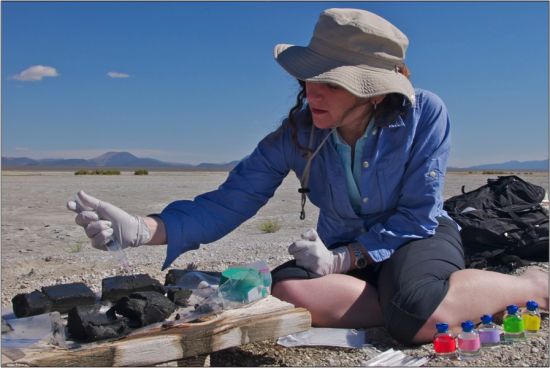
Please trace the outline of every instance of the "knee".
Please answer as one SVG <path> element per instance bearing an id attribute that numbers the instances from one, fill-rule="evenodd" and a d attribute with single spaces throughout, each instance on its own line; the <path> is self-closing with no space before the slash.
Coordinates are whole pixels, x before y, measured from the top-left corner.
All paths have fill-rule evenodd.
<path id="1" fill-rule="evenodd" d="M 304 295 L 303 289 L 304 285 L 303 286 L 304 280 L 288 279 L 276 283 L 272 288 L 272 295 L 277 298 L 292 304 L 298 307 L 303 307 L 304 305 L 302 296 Z"/>
<path id="2" fill-rule="evenodd" d="M 441 313 L 436 313 L 439 305 L 445 296 L 446 288 L 444 280 L 432 280 L 421 285 L 417 285 L 413 287 L 405 287 L 397 291 L 386 300 L 386 302 L 381 302 L 384 315 L 384 321 L 386 329 L 392 338 L 404 345 L 409 346 L 429 341 L 433 333 L 435 326 L 435 320 L 442 318 Z"/>

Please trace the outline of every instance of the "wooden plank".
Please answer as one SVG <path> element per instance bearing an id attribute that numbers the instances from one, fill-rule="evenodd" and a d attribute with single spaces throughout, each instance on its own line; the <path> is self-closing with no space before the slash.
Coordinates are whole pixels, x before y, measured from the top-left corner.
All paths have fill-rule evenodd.
<path id="1" fill-rule="evenodd" d="M 252 342 L 276 338 L 309 329 L 311 325 L 311 317 L 309 312 L 302 308 L 296 308 L 290 304 L 270 296 L 241 308 L 225 311 L 204 322 L 175 324 L 164 328 L 160 323 L 148 329 L 143 329 L 116 341 L 92 343 L 77 349 L 69 350 L 51 350 L 39 352 L 26 352 L 23 358 L 18 359 L 13 363 L 35 366 L 147 366 L 208 353 Z"/>

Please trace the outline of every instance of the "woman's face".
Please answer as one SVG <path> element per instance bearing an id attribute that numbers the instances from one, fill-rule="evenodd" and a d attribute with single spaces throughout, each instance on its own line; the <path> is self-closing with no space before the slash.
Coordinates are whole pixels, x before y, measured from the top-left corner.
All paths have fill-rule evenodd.
<path id="1" fill-rule="evenodd" d="M 323 129 L 338 127 L 344 127 L 362 123 L 364 118 L 371 108 L 371 104 L 364 100 L 361 100 L 343 88 L 333 84 L 313 82 L 306 82 L 306 95 L 312 115 L 314 125 L 318 128 Z"/>

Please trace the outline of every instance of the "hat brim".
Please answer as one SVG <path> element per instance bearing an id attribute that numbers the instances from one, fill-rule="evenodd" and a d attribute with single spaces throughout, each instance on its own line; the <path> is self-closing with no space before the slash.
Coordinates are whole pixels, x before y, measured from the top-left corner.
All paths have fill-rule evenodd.
<path id="1" fill-rule="evenodd" d="M 372 67 L 364 64 L 349 65 L 340 61 L 328 58 L 315 52 L 307 47 L 284 44 L 275 45 L 274 53 L 275 59 L 288 73 L 299 80 L 317 82 L 334 83 L 344 88 L 354 95 L 365 98 L 391 93 L 398 93 L 404 95 L 413 105 L 415 101 L 415 92 L 410 80 L 400 73 L 393 70 Z"/>

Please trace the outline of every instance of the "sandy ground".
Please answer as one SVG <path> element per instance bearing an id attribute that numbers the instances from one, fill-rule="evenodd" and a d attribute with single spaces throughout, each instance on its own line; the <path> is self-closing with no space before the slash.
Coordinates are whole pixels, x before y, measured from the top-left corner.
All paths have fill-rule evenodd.
<path id="1" fill-rule="evenodd" d="M 94 196 L 117 205 L 131 213 L 147 214 L 160 212 L 167 204 L 176 199 L 189 199 L 203 192 L 215 189 L 228 175 L 224 172 L 152 172 L 147 176 L 134 176 L 132 172 L 124 172 L 119 176 L 76 176 L 71 172 L 3 172 L 1 187 L 1 252 L 2 310 L 10 307 L 12 297 L 18 293 L 29 292 L 46 285 L 79 281 L 84 282 L 100 293 L 101 279 L 118 273 L 118 267 L 110 254 L 93 249 L 81 228 L 74 223 L 74 215 L 65 208 L 65 202 L 81 189 Z M 291 174 L 277 191 L 271 201 L 254 217 L 243 224 L 228 236 L 198 250 L 182 254 L 171 267 L 184 268 L 193 261 L 201 270 L 221 271 L 231 264 L 264 259 L 272 268 L 289 259 L 286 247 L 309 227 L 314 227 L 318 212 L 309 202 L 306 208 L 307 219 L 299 221 L 299 207 L 298 180 Z M 430 344 L 413 349 L 407 349 L 394 343 L 383 329 L 371 329 L 368 333 L 372 347 L 354 350 L 327 348 L 284 348 L 271 341 L 246 345 L 211 355 L 210 365 L 339 366 L 357 366 L 388 348 L 401 349 L 410 355 L 425 356 L 431 352 Z M 470 362 L 438 359 L 432 360 L 428 365 L 537 366 L 548 366 L 548 319 L 543 320 L 544 329 L 539 337 L 518 345 L 497 347 L 485 353 L 483 359 Z M 145 273 L 164 281 L 165 272 L 159 271 L 165 256 L 165 246 L 144 246 L 127 252 L 134 272 Z M 487 175 L 460 173 L 448 173 L 445 198 L 458 194 L 462 185 L 471 190 L 486 183 Z M 519 175 L 528 181 L 548 189 L 548 172 Z M 265 220 L 276 220 L 282 228 L 274 233 L 264 234 L 259 228 Z"/>

